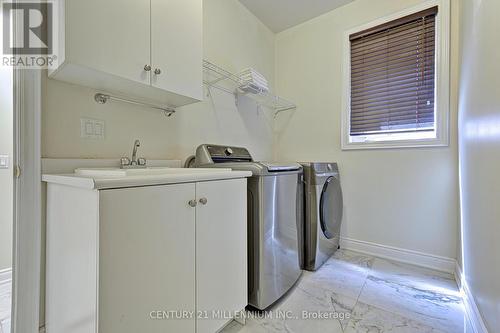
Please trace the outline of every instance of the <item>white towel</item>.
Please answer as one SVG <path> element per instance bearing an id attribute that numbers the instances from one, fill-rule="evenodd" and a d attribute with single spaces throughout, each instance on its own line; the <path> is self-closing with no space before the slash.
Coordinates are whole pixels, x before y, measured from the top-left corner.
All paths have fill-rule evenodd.
<path id="1" fill-rule="evenodd" d="M 269 87 L 267 83 L 259 82 L 261 81 L 249 80 L 242 80 L 241 83 L 243 85 L 253 85 L 265 90 L 269 90 Z"/>
<path id="2" fill-rule="evenodd" d="M 264 86 L 260 86 L 255 84 L 256 83 L 247 83 L 239 87 L 242 91 L 249 93 L 257 94 L 262 93 L 266 93 L 269 91 L 268 87 Z"/>
<path id="3" fill-rule="evenodd" d="M 252 81 L 261 83 L 265 85 L 269 84 L 268 83 L 268 81 L 259 77 L 257 77 L 249 75 L 243 75 L 239 77 L 241 78 L 240 79 L 244 81 Z"/>
<path id="4" fill-rule="evenodd" d="M 255 80 L 259 79 L 259 80 L 267 83 L 267 79 L 261 74 L 252 68 L 248 68 L 240 72 L 239 76 L 242 77 L 250 77 L 255 79 Z"/>
<path id="5" fill-rule="evenodd" d="M 266 88 L 267 88 L 270 86 L 266 83 L 268 82 L 262 82 L 257 80 L 253 80 L 249 79 L 251 80 L 242 80 L 241 83 L 243 85 L 248 84 L 252 84 Z"/>
<path id="6" fill-rule="evenodd" d="M 256 71 L 252 68 L 246 68 L 238 74 L 242 84 L 241 83 L 240 89 L 246 92 L 255 94 L 268 92 L 269 90 L 268 82 L 264 76 Z"/>
<path id="7" fill-rule="evenodd" d="M 245 70 L 240 73 L 240 75 L 247 75 L 262 79 L 264 79 L 265 81 L 265 77 L 261 74 L 258 72 L 254 70 Z"/>

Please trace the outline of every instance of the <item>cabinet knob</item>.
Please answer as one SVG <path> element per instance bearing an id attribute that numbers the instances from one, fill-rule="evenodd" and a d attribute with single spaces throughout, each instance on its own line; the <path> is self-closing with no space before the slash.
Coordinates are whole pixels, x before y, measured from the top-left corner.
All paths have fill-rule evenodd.
<path id="1" fill-rule="evenodd" d="M 154 70 L 154 74 L 156 75 L 160 75 L 161 73 L 161 69 L 157 68 Z"/>
<path id="2" fill-rule="evenodd" d="M 148 72 L 151 71 L 151 66 L 146 64 L 144 67 L 144 71 Z"/>
<path id="3" fill-rule="evenodd" d="M 206 205 L 208 203 L 208 199 L 206 198 L 201 198 L 199 201 L 202 205 Z"/>
<path id="4" fill-rule="evenodd" d="M 190 207 L 194 207 L 193 208 L 197 206 L 197 201 L 195 200 L 190 200 L 188 203 Z"/>

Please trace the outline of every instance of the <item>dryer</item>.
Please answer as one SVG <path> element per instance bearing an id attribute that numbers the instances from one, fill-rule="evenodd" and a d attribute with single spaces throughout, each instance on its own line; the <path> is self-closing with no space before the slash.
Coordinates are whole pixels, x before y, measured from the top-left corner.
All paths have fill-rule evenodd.
<path id="1" fill-rule="evenodd" d="M 324 262 L 333 255 L 339 247 L 340 237 L 340 231 L 343 213 L 343 198 L 338 167 L 337 163 L 327 163 L 303 162 L 304 180 L 304 199 L 305 203 L 304 208 L 304 259 L 301 263 L 303 269 L 314 271 L 321 267 Z"/>

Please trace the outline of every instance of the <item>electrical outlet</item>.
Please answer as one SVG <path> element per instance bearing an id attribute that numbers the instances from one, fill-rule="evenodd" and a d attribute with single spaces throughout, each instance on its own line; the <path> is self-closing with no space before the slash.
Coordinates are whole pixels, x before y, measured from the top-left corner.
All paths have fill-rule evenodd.
<path id="1" fill-rule="evenodd" d="M 101 120 L 86 118 L 80 118 L 81 126 L 81 138 L 103 140 L 105 132 L 105 121 Z"/>
<path id="2" fill-rule="evenodd" d="M 8 169 L 10 164 L 9 157 L 8 155 L 0 155 L 0 169 Z"/>

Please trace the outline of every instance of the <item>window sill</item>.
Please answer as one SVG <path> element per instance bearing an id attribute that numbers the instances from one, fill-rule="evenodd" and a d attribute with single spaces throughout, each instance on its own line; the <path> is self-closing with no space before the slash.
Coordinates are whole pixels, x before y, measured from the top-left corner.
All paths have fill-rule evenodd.
<path id="1" fill-rule="evenodd" d="M 417 140 L 405 140 L 383 141 L 376 141 L 354 142 L 342 142 L 342 150 L 354 150 L 377 149 L 387 149 L 410 148 L 418 148 L 441 147 L 448 147 L 449 145 L 448 140 L 436 139 L 425 139 Z"/>

